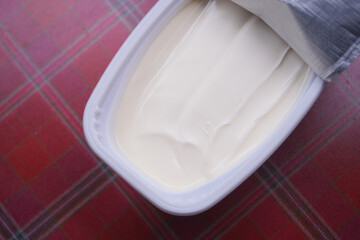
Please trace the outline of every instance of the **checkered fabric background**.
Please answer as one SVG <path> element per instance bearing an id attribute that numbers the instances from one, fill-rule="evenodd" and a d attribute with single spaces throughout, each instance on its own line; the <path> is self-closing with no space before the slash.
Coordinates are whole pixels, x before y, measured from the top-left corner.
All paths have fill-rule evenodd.
<path id="1" fill-rule="evenodd" d="M 93 154 L 85 142 L 82 130 L 82 115 L 86 102 L 102 73 L 120 46 L 149 9 L 155 4 L 156 0 L 0 0 L 0 239 L 200 239 L 360 239 L 360 58 L 339 78 L 326 86 L 322 94 L 312 109 L 294 132 L 267 162 L 245 182 L 221 202 L 207 212 L 191 217 L 178 217 L 169 215 L 157 209 L 135 191 Z"/>

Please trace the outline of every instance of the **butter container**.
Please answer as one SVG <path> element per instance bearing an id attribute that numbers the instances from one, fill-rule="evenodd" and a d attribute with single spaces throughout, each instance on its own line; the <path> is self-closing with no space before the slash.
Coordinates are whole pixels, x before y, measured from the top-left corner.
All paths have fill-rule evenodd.
<path id="1" fill-rule="evenodd" d="M 156 206 L 164 211 L 176 215 L 193 215 L 207 210 L 226 196 L 250 176 L 257 168 L 261 166 L 289 135 L 309 110 L 321 92 L 323 85 L 323 80 L 313 73 L 301 95 L 282 121 L 262 143 L 246 157 L 222 174 L 197 187 L 182 191 L 169 190 L 156 183 L 132 164 L 117 146 L 113 131 L 115 118 L 114 113 L 138 64 L 151 44 L 164 27 L 184 6 L 189 1 L 172 0 L 158 2 L 143 19 L 134 30 L 112 60 L 93 92 L 86 106 L 83 119 L 83 124 L 85 136 L 89 145 L 98 156 L 117 173 L 146 198 Z"/>

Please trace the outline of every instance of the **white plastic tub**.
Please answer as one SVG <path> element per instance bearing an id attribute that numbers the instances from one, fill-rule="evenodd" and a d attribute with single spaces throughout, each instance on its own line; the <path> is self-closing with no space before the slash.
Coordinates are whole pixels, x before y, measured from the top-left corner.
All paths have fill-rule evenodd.
<path id="1" fill-rule="evenodd" d="M 176 0 L 160 0 L 142 20 L 123 45 L 109 65 L 92 94 L 86 106 L 83 121 L 85 137 L 93 151 L 132 186 L 155 205 L 166 212 L 177 215 L 191 215 L 199 213 L 209 208 L 226 196 L 254 172 L 281 144 L 293 130 L 308 111 L 321 92 L 324 82 L 314 74 L 297 102 L 279 125 L 265 141 L 244 159 L 223 174 L 202 185 L 190 190 L 179 192 L 169 191 L 152 180 L 129 162 L 116 145 L 112 129 L 114 118 L 114 110 L 119 104 L 133 73 L 145 52 L 162 29 L 167 23 L 188 1 Z"/>

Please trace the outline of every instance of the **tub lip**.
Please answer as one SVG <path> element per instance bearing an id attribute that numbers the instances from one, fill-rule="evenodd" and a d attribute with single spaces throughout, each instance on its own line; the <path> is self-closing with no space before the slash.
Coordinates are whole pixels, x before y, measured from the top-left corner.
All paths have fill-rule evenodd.
<path id="1" fill-rule="evenodd" d="M 269 137 L 247 157 L 243 161 L 213 180 L 197 188 L 188 191 L 178 192 L 171 191 L 157 185 L 146 176 L 125 160 L 126 156 L 121 156 L 121 158 L 101 142 L 100 138 L 110 137 L 101 132 L 99 133 L 96 128 L 96 116 L 112 110 L 112 108 L 104 109 L 99 108 L 100 102 L 106 97 L 108 92 L 120 69 L 125 68 L 128 59 L 136 53 L 137 46 L 148 37 L 149 31 L 167 12 L 170 9 L 174 9 L 189 1 L 175 0 L 159 0 L 133 31 L 116 54 L 106 69 L 92 93 L 85 107 L 83 118 L 83 126 L 85 138 L 89 146 L 96 154 L 100 158 L 141 194 L 156 206 L 162 210 L 174 215 L 193 215 L 205 211 L 217 203 L 225 197 L 243 182 L 265 162 L 270 156 L 286 139 L 306 114 L 320 94 L 323 88 L 324 81 L 314 74 L 308 85 L 301 96 L 287 115 Z"/>

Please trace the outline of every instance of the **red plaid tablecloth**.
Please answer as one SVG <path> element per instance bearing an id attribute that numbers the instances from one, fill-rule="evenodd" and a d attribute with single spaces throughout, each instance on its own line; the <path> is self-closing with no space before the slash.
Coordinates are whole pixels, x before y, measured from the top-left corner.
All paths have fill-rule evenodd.
<path id="1" fill-rule="evenodd" d="M 280 148 L 258 171 L 226 198 L 207 212 L 191 217 L 177 217 L 161 212 L 142 197 L 95 156 L 85 142 L 82 130 L 82 113 L 88 98 L 105 68 L 125 39 L 155 2 L 155 0 L 0 0 L 0 222 L 0 239 L 221 239 L 360 239 L 360 58 L 343 74 L 335 81 L 327 85 L 317 102 L 299 126 Z"/>

